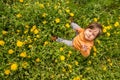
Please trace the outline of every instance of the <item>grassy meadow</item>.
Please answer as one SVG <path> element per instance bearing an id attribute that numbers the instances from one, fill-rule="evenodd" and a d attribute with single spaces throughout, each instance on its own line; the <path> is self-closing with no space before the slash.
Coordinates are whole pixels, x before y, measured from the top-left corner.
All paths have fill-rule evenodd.
<path id="1" fill-rule="evenodd" d="M 0 80 L 120 80 L 120 4 L 120 0 L 1 0 L 0 3 Z M 102 24 L 103 28 L 103 32 L 101 36 L 95 40 L 95 45 L 92 50 L 90 55 L 88 58 L 84 58 L 80 53 L 80 52 L 75 50 L 71 47 L 69 47 L 63 44 L 51 41 L 51 35 L 55 35 L 59 36 L 63 38 L 72 40 L 75 35 L 75 33 L 70 26 L 70 17 L 73 17 L 75 22 L 83 28 L 85 28 L 89 23 L 94 22 L 98 22 Z"/>

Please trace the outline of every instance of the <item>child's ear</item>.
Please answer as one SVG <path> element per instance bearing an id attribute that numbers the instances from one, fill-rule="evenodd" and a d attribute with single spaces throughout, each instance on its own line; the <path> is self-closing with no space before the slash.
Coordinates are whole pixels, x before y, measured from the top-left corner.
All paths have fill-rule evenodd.
<path id="1" fill-rule="evenodd" d="M 101 35 L 103 33 L 101 29 L 99 31 L 99 35 Z"/>

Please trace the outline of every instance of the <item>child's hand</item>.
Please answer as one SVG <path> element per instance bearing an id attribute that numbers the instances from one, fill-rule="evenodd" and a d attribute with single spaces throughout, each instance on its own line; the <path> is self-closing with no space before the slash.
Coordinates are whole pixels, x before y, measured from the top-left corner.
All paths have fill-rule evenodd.
<path id="1" fill-rule="evenodd" d="M 88 47 L 86 45 L 82 45 L 82 49 L 85 51 L 87 51 Z"/>

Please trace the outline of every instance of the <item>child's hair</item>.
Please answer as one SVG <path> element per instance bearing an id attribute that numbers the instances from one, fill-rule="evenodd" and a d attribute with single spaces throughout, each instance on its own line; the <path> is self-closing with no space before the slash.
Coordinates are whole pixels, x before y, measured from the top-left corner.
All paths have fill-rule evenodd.
<path id="1" fill-rule="evenodd" d="M 85 28 L 87 29 L 88 28 L 92 29 L 97 28 L 99 28 L 99 32 L 97 36 L 96 35 L 96 39 L 102 32 L 102 28 L 103 29 L 101 24 L 97 23 L 98 22 L 94 22 L 90 24 Z"/>

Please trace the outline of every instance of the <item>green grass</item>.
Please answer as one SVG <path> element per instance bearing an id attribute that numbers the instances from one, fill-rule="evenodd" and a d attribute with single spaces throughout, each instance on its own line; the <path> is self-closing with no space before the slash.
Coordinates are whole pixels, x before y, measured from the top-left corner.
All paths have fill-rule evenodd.
<path id="1" fill-rule="evenodd" d="M 0 3 L 0 79 L 3 80 L 19 80 L 17 79 L 24 80 L 119 80 L 120 78 L 120 57 L 119 59 L 120 53 L 119 51 L 120 47 L 120 14 L 119 16 L 120 11 L 119 0 L 81 0 L 83 1 L 75 0 L 53 0 L 55 1 L 49 0 L 24 0 L 21 2 L 18 0 L 1 0 Z M 80 53 L 72 48 L 60 43 L 52 42 L 50 38 L 52 34 L 57 35 L 63 38 L 68 39 L 72 39 L 75 35 L 73 30 L 68 26 L 67 28 L 65 25 L 70 23 L 69 19 L 71 15 L 69 14 L 74 14 L 73 18 L 77 24 L 84 28 L 90 23 L 97 19 L 97 21 L 103 25 L 103 34 L 99 38 L 95 40 L 95 45 L 91 52 L 91 54 L 88 58 L 84 58 Z M 20 41 L 21 47 L 17 46 L 17 41 Z M 61 20 L 56 24 L 56 19 Z M 12 50 L 10 54 L 9 50 Z M 61 59 L 62 56 L 62 61 Z"/>

